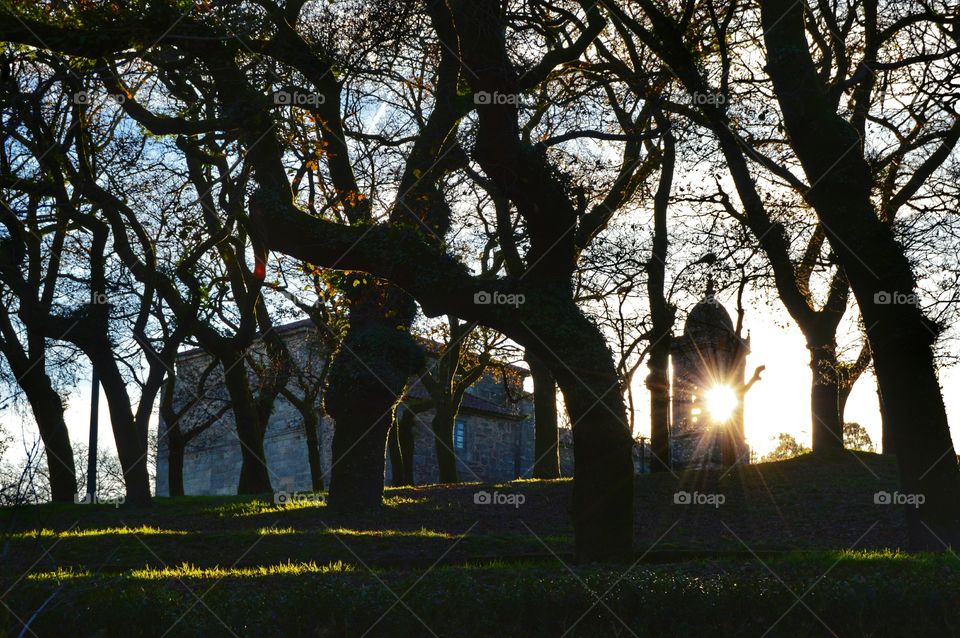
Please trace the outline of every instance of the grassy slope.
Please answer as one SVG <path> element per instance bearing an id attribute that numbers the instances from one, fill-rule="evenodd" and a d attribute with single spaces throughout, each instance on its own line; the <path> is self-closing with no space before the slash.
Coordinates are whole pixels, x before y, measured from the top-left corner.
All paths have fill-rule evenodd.
<path id="1" fill-rule="evenodd" d="M 669 634 L 721 629 L 760 635 L 784 613 L 809 586 L 816 585 L 775 628 L 772 635 L 829 635 L 820 618 L 838 635 L 897 634 L 901 628 L 917 628 L 916 609 L 926 610 L 927 630 L 960 631 L 960 574 L 955 556 L 917 558 L 893 552 L 845 553 L 835 550 L 896 548 L 905 541 L 901 510 L 873 504 L 874 492 L 896 490 L 896 471 L 888 457 L 847 454 L 827 461 L 810 457 L 720 472 L 638 477 L 636 547 L 641 563 L 621 578 L 629 564 L 604 569 L 567 567 L 572 540 L 569 521 L 570 481 L 520 482 L 485 489 L 525 496 L 522 506 L 474 504 L 475 485 L 390 489 L 384 511 L 365 516 L 333 516 L 322 504 L 281 508 L 267 501 L 241 497 L 161 499 L 150 509 L 50 505 L 0 513 L 0 528 L 9 530 L 1 575 L 0 627 L 14 631 L 50 598 L 30 627 L 41 636 L 68 619 L 77 627 L 158 635 L 173 625 L 170 635 L 299 634 L 359 635 L 386 612 L 371 634 L 389 635 L 402 629 L 429 635 L 421 619 L 438 635 L 558 635 L 574 624 L 572 635 L 628 634 L 621 619 L 637 634 Z M 724 495 L 722 506 L 674 504 L 676 490 Z M 609 588 L 603 603 L 587 610 Z"/>

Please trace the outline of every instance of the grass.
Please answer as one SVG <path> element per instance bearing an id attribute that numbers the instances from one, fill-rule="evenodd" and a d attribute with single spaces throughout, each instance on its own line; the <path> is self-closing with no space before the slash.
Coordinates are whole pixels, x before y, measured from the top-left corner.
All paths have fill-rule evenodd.
<path id="1" fill-rule="evenodd" d="M 97 529 L 70 529 L 58 531 L 45 528 L 15 532 L 9 536 L 13 540 L 18 540 L 48 538 L 62 539 L 67 538 L 86 538 L 104 536 L 124 536 L 128 535 L 147 536 L 160 536 L 167 535 L 184 536 L 189 533 L 183 530 L 163 529 L 145 525 L 130 527 L 126 526 Z"/>
<path id="2" fill-rule="evenodd" d="M 950 635 L 960 632 L 960 562 L 955 555 L 912 555 L 900 550 L 906 538 L 902 510 L 875 505 L 873 493 L 898 489 L 893 461 L 877 455 L 847 455 L 823 458 L 811 457 L 721 471 L 637 477 L 635 564 L 580 568 L 571 564 L 570 480 L 522 481 L 498 485 L 423 486 L 386 490 L 384 509 L 363 515 L 335 515 L 319 500 L 278 505 L 266 497 L 189 497 L 159 500 L 149 509 L 53 504 L 0 512 L 0 529 L 7 529 L 0 579 L 0 636 L 19 633 L 25 621 L 37 635 L 59 634 L 61 626 L 81 635 L 171 635 L 360 635 L 372 627 L 371 635 L 430 635 L 423 623 L 439 636 L 527 635 L 531 636 L 688 635 L 695 632 L 760 634 L 795 636 L 836 635 Z M 521 507 L 476 504 L 472 495 L 479 490 L 524 494 Z M 677 491 L 725 495 L 720 507 L 675 504 Z"/>

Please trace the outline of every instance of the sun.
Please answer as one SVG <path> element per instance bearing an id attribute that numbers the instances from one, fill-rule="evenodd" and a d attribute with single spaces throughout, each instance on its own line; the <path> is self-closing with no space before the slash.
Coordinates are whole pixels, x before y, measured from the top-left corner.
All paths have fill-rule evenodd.
<path id="1" fill-rule="evenodd" d="M 729 386 L 721 385 L 717 385 L 708 390 L 705 396 L 706 406 L 713 420 L 719 422 L 725 422 L 730 419 L 738 405 L 738 399 L 735 392 Z"/>

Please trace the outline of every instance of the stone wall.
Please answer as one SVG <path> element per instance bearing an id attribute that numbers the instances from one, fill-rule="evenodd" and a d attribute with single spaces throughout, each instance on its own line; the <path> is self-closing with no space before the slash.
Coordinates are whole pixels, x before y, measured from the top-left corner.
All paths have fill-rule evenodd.
<path id="1" fill-rule="evenodd" d="M 480 411 L 461 411 L 460 419 L 466 422 L 466 448 L 463 453 L 460 477 L 463 481 L 506 481 L 530 475 L 534 450 L 532 405 L 527 399 L 515 405 L 507 401 L 507 392 L 497 375 L 488 372 L 467 392 L 495 404 L 512 416 L 491 414 Z M 241 467 L 241 450 L 231 410 L 227 410 L 212 426 L 187 445 L 184 461 L 184 492 L 189 495 L 235 495 Z M 308 491 L 312 487 L 303 421 L 300 412 L 282 396 L 277 398 L 264 440 L 265 453 L 272 487 L 277 491 Z M 416 483 L 436 483 L 438 475 L 434 443 L 430 423 L 432 412 L 419 414 L 415 435 L 415 459 L 414 478 Z M 200 375 L 210 362 L 209 354 L 195 351 L 181 356 L 177 362 L 177 382 L 174 404 L 179 411 L 197 396 L 196 386 Z M 218 367 L 210 375 L 201 401 L 182 417 L 183 427 L 188 429 L 229 403 L 221 371 Z M 314 327 L 283 331 L 283 337 L 301 369 L 317 368 L 324 361 Z M 322 416 L 319 429 L 320 461 L 325 486 L 329 486 L 334 425 L 331 419 Z M 168 451 L 164 434 L 166 426 L 161 418 L 158 440 L 156 492 L 160 496 L 168 495 L 167 469 Z M 519 395 L 522 379 L 513 380 L 512 395 Z M 290 390 L 300 395 L 292 380 Z M 388 459 L 387 478 L 391 476 Z M 323 412 L 317 399 L 318 413 Z M 310 372 L 318 374 L 322 368 Z"/>
<path id="2" fill-rule="evenodd" d="M 517 420 L 481 413 L 462 411 L 456 419 L 464 422 L 464 450 L 456 450 L 458 463 L 458 479 L 464 482 L 503 482 L 531 476 L 534 448 L 534 427 L 532 418 Z M 439 476 L 435 443 L 431 425 L 433 410 L 418 413 L 414 433 L 414 484 L 437 483 Z M 393 470 L 388 458 L 387 476 L 389 484 L 393 484 Z"/>

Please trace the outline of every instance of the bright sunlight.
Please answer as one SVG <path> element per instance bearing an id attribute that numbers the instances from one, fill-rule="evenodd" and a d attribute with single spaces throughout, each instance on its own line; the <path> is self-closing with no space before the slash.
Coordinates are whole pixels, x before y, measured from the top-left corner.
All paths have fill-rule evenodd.
<path id="1" fill-rule="evenodd" d="M 738 400 L 735 392 L 728 386 L 722 385 L 718 385 L 708 390 L 705 397 L 707 408 L 711 416 L 715 421 L 722 422 L 729 420 L 738 404 Z"/>

